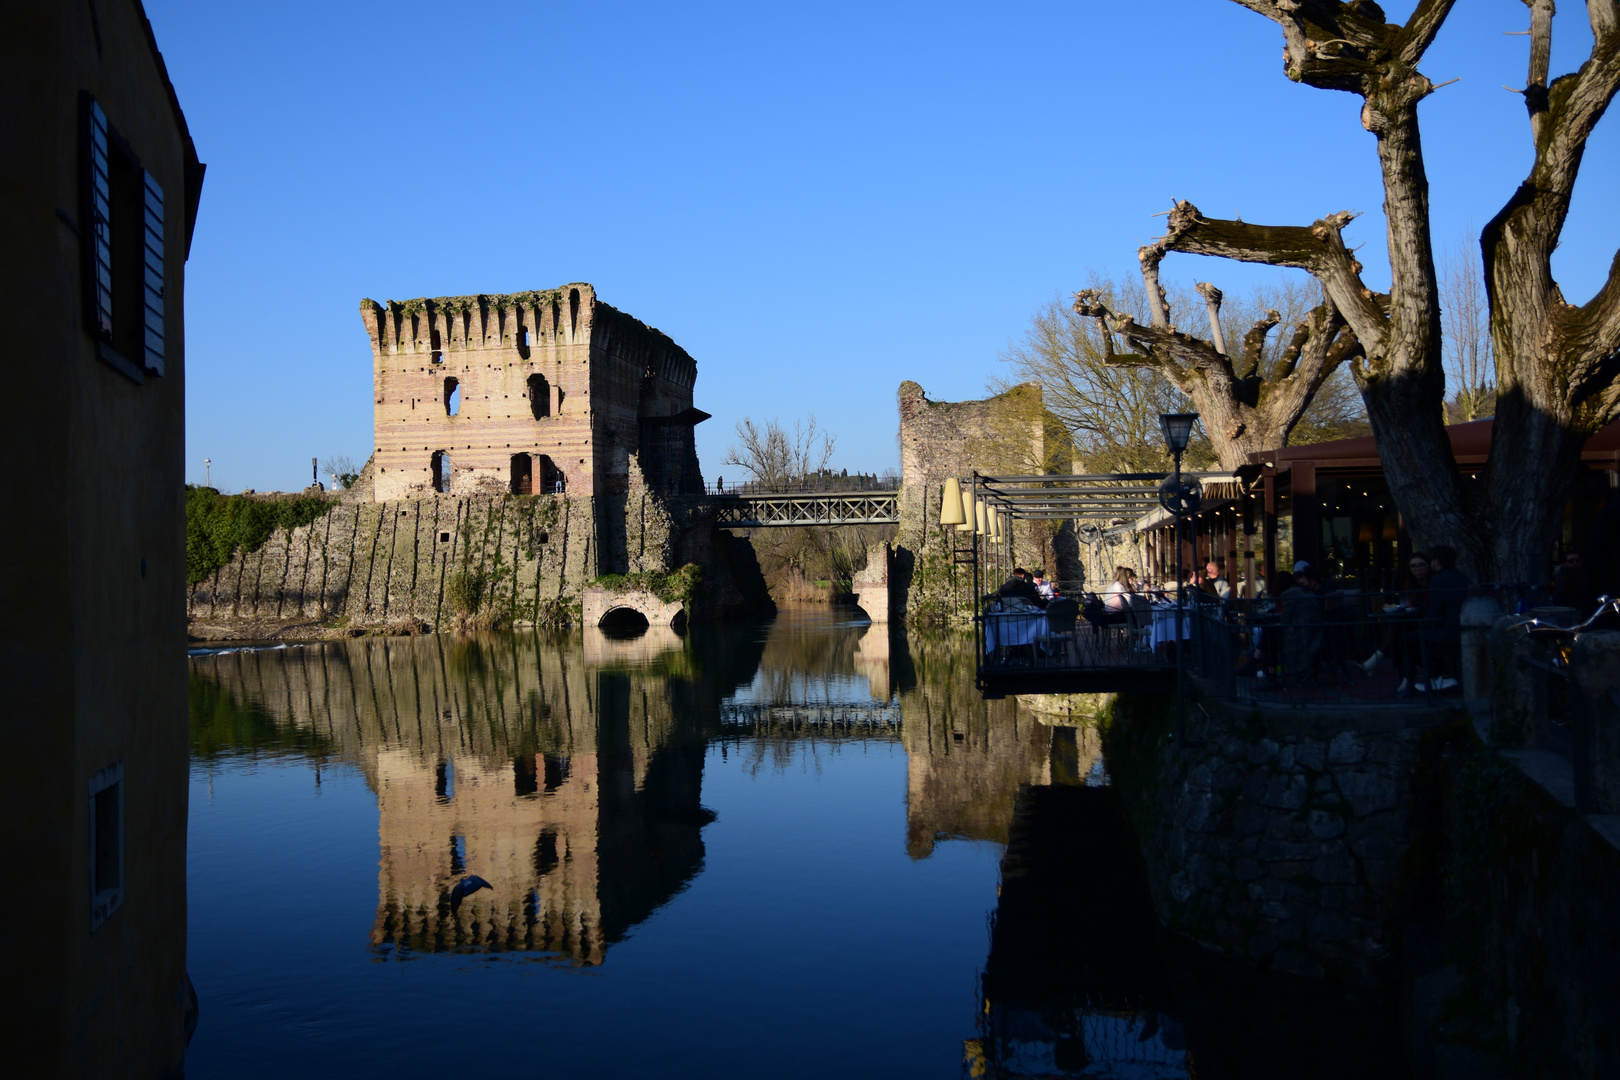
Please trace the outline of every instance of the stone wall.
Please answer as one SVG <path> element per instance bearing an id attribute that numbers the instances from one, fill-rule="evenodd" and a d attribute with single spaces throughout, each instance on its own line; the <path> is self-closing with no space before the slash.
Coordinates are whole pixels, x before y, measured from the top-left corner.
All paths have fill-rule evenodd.
<path id="1" fill-rule="evenodd" d="M 939 526 L 943 484 L 948 477 L 966 478 L 976 471 L 990 475 L 1066 474 L 1072 467 L 1072 447 L 1060 422 L 1044 407 L 1039 386 L 1026 383 L 989 399 L 957 403 L 929 401 L 921 385 L 907 380 L 899 389 L 901 469 L 902 482 L 895 585 L 903 592 L 907 621 L 925 624 L 958 624 L 971 616 L 972 567 L 957 562 L 954 552 L 970 547 L 972 536 Z M 1079 565 L 1071 529 L 1046 522 L 1025 522 L 1013 528 L 1013 558 L 1022 565 L 1077 578 Z M 980 581 L 986 592 L 1001 583 Z"/>
<path id="2" fill-rule="evenodd" d="M 1208 699 L 1190 705 L 1186 740 L 1172 740 L 1174 705 L 1170 695 L 1121 695 L 1104 727 L 1104 747 L 1110 770 L 1133 812 L 1160 917 L 1169 928 L 1206 947 L 1274 971 L 1371 985 L 1384 975 L 1392 951 L 1391 918 L 1402 881 L 1402 861 L 1412 848 L 1414 784 L 1426 751 L 1439 746 L 1428 734 L 1458 725 L 1457 715 L 1447 708 L 1344 711 L 1257 710 Z"/>

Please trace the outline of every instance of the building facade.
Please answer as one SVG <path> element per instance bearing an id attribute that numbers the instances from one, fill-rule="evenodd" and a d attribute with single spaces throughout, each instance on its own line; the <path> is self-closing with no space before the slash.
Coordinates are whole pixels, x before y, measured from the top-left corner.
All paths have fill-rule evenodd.
<path id="1" fill-rule="evenodd" d="M 0 1022 L 8 1075 L 36 1077 L 162 1077 L 181 1072 L 194 1002 L 185 970 L 188 753 L 185 596 L 184 439 L 184 272 L 204 173 L 149 24 L 138 0 L 89 4 L 10 4 L 0 47 L 0 122 L 8 164 L 0 173 L 0 283 L 15 314 L 8 329 L 15 408 L 0 440 L 8 465 L 11 526 L 0 543 L 0 675 L 8 697 L 0 718 L 13 767 L 0 804 L 11 834 L 13 874 L 3 909 L 17 932 L 6 936 L 2 965 L 18 989 Z"/>

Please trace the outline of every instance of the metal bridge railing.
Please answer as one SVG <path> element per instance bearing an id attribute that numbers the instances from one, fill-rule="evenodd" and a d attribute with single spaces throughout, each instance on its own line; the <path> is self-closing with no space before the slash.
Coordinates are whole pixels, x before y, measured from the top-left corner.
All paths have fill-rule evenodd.
<path id="1" fill-rule="evenodd" d="M 723 526 L 751 527 L 878 524 L 898 523 L 898 490 L 868 492 L 784 494 L 749 496 L 717 496 L 709 498 L 709 505 L 715 510 L 717 523 Z"/>

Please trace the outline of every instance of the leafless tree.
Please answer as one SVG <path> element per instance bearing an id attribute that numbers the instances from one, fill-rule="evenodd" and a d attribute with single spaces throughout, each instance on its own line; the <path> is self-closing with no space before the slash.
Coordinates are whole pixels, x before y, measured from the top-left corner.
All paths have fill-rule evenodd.
<path id="1" fill-rule="evenodd" d="M 1492 347 L 1482 268 L 1471 243 L 1460 243 L 1446 250 L 1440 284 L 1445 350 L 1445 371 L 1448 390 L 1446 405 L 1447 419 L 1452 422 L 1466 422 L 1493 415 L 1495 394 Z"/>
<path id="2" fill-rule="evenodd" d="M 759 426 L 748 416 L 736 424 L 736 431 L 739 442 L 728 449 L 722 464 L 742 468 L 755 484 L 766 490 L 784 490 L 804 483 L 807 478 L 826 469 L 832 458 L 836 442 L 836 437 L 819 429 L 816 417 L 812 413 L 806 422 L 796 421 L 790 432 L 774 418 Z"/>
<path id="3" fill-rule="evenodd" d="M 1361 280 L 1361 265 L 1341 236 L 1354 214 L 1338 211 L 1303 226 L 1266 226 L 1208 218 L 1188 201 L 1174 204 L 1163 249 L 1304 269 L 1316 277 L 1364 353 L 1351 367 L 1368 408 L 1388 481 L 1418 544 L 1454 543 L 1476 576 L 1539 579 L 1585 439 L 1620 413 L 1620 256 L 1597 295 L 1579 307 L 1565 302 L 1549 263 L 1564 226 L 1586 142 L 1620 87 L 1620 0 L 1587 0 L 1586 11 L 1593 35 L 1592 53 L 1576 72 L 1548 81 L 1554 0 L 1530 0 L 1530 52 L 1525 91 L 1533 155 L 1529 174 L 1482 232 L 1481 243 L 1498 390 L 1492 448 L 1483 484 L 1462 482 L 1443 423 L 1444 362 L 1440 307 L 1417 105 L 1437 87 L 1416 68 L 1453 8 L 1454 0 L 1420 0 L 1404 24 L 1391 24 L 1373 0 L 1233 0 L 1279 25 L 1284 35 L 1284 73 L 1290 80 L 1362 97 L 1361 123 L 1375 138 L 1385 197 L 1391 291 L 1378 295 Z"/>
<path id="4" fill-rule="evenodd" d="M 1020 384 L 1033 383 L 1041 388 L 1043 404 L 1070 432 L 1081 469 L 1087 472 L 1136 472 L 1162 469 L 1165 457 L 1157 419 L 1160 413 L 1181 411 L 1185 401 L 1159 372 L 1145 367 L 1109 366 L 1106 338 L 1096 321 L 1081 316 L 1055 298 L 1036 312 L 1023 336 L 1005 350 L 1000 359 L 1011 368 L 1011 378 L 990 380 L 990 390 L 1005 393 Z M 1125 311 L 1145 306 L 1141 287 L 1134 283 L 1119 283 L 1093 273 L 1089 288 Z"/>
<path id="5" fill-rule="evenodd" d="M 1291 340 L 1281 354 L 1266 355 L 1270 331 L 1284 319 L 1275 307 L 1257 313 L 1241 338 L 1241 353 L 1230 354 L 1222 318 L 1223 292 L 1207 281 L 1194 286 L 1207 313 L 1210 337 L 1205 339 L 1179 331 L 1171 321 L 1168 295 L 1160 281 L 1160 265 L 1168 249 L 1163 238 L 1138 250 L 1151 322 L 1145 326 L 1129 313 L 1114 311 L 1094 289 L 1077 292 L 1073 310 L 1101 325 L 1108 365 L 1152 368 L 1192 401 L 1221 466 L 1232 470 L 1247 463 L 1251 454 L 1283 446 L 1319 390 L 1342 362 L 1359 352 L 1360 344 L 1326 298 L 1297 319 Z M 1135 352 L 1117 353 L 1112 342 L 1116 333 Z"/>
<path id="6" fill-rule="evenodd" d="M 334 488 L 347 488 L 357 480 L 361 471 L 352 458 L 346 455 L 339 454 L 330 456 L 321 463 L 321 471 L 332 477 Z"/>
<path id="7" fill-rule="evenodd" d="M 1139 344 L 1148 336 L 1139 320 L 1149 307 L 1146 287 L 1139 281 L 1118 282 L 1093 274 L 1082 305 L 1071 308 L 1055 301 L 1038 312 L 1025 336 L 1002 356 L 1020 379 L 1041 385 L 1048 405 L 1073 432 L 1077 452 L 1088 471 L 1152 471 L 1163 467 L 1165 456 L 1157 416 L 1185 409 L 1189 400 L 1205 416 L 1211 379 L 1175 359 L 1188 345 L 1125 355 L 1112 350 L 1108 335 L 1114 327 L 1127 327 Z M 1193 446 L 1189 462 L 1196 467 L 1219 460 L 1224 467 L 1237 467 L 1256 449 L 1272 449 L 1287 442 L 1291 431 L 1312 441 L 1365 434 L 1365 416 L 1356 390 L 1332 357 L 1333 366 L 1313 378 L 1288 382 L 1299 370 L 1298 357 L 1304 345 L 1262 333 L 1245 343 L 1258 351 L 1256 367 L 1224 383 L 1237 395 L 1261 399 L 1262 388 L 1311 382 L 1303 401 L 1290 397 L 1285 423 L 1269 424 L 1242 432 L 1242 441 L 1227 439 L 1223 454 L 1215 452 L 1214 435 Z M 1220 302 L 1218 290 L 1204 286 L 1213 297 L 1174 288 L 1161 293 L 1160 302 L 1166 309 L 1216 309 L 1218 321 L 1212 324 L 1212 336 L 1224 341 L 1244 339 L 1244 327 L 1310 324 L 1322 299 L 1303 283 L 1281 283 L 1256 289 L 1232 301 Z M 1283 395 L 1268 393 L 1266 417 L 1284 411 L 1274 403 Z M 1214 347 L 1205 342 L 1204 358 L 1214 355 Z"/>

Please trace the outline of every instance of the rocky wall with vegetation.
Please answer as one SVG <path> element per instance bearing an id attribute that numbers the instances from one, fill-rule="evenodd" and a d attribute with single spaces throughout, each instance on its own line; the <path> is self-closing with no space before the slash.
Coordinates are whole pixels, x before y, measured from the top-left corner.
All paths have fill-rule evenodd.
<path id="1" fill-rule="evenodd" d="M 1102 719 L 1103 745 L 1110 772 L 1124 795 L 1143 848 L 1156 908 L 1168 928 L 1212 950 L 1279 972 L 1371 986 L 1387 975 L 1393 947 L 1392 925 L 1415 860 L 1412 817 L 1419 775 L 1432 775 L 1445 734 L 1459 723 L 1448 709 L 1320 710 L 1256 710 L 1233 703 L 1204 700 L 1190 704 L 1185 739 L 1174 739 L 1175 705 L 1171 695 L 1120 695 Z"/>

